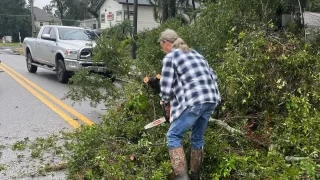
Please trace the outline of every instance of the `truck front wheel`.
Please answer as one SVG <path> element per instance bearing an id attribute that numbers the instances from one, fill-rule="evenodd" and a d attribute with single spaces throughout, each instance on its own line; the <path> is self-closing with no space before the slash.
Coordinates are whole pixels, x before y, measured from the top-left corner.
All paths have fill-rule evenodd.
<path id="1" fill-rule="evenodd" d="M 30 64 L 34 62 L 33 61 L 32 57 L 30 53 L 27 54 L 27 58 L 26 62 L 27 64 L 27 68 L 30 73 L 36 73 L 37 69 L 37 66 Z"/>
<path id="2" fill-rule="evenodd" d="M 57 61 L 56 68 L 58 82 L 63 83 L 67 83 L 69 79 L 69 75 L 67 71 L 66 70 L 64 63 L 64 61 L 60 59 Z"/>

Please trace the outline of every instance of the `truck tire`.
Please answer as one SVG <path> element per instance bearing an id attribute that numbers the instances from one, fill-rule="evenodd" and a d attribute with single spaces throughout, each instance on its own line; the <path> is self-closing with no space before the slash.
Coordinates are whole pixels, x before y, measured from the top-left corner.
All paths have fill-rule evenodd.
<path id="1" fill-rule="evenodd" d="M 27 64 L 27 68 L 30 73 L 36 73 L 37 69 L 37 66 L 30 64 L 34 62 L 33 61 L 32 57 L 30 53 L 27 54 L 27 58 L 26 62 Z"/>
<path id="2" fill-rule="evenodd" d="M 59 59 L 57 62 L 56 67 L 57 78 L 58 82 L 63 83 L 68 83 L 69 77 L 69 75 L 67 71 L 66 70 L 65 65 L 63 60 Z"/>

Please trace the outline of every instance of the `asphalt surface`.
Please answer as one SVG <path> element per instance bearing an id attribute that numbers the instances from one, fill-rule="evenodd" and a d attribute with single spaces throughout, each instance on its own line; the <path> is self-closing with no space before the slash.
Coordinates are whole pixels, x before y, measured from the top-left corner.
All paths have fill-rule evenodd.
<path id="1" fill-rule="evenodd" d="M 30 151 L 26 150 L 22 152 L 12 151 L 12 145 L 19 141 L 26 139 L 33 140 L 38 137 L 47 137 L 53 134 L 56 134 L 62 131 L 73 131 L 76 129 L 59 114 L 49 107 L 11 76 L 7 69 L 0 65 L 0 145 L 4 146 L 0 151 L 0 180 L 19 179 L 23 179 L 27 180 L 32 179 L 66 179 L 65 172 L 55 172 L 51 173 L 46 176 L 39 176 L 30 177 L 30 174 L 36 174 L 38 166 L 48 163 L 58 163 L 59 160 L 54 157 L 48 157 L 42 162 L 28 158 Z M 89 102 L 83 102 L 74 104 L 70 99 L 62 100 L 69 90 L 71 85 L 58 83 L 56 79 L 56 73 L 45 69 L 39 68 L 36 74 L 27 72 L 25 57 L 14 53 L 10 49 L 1 47 L 0 50 L 0 60 L 5 67 L 8 67 L 36 85 L 40 87 L 54 97 L 61 100 L 62 102 L 94 123 L 100 123 L 102 120 L 101 115 L 106 114 L 105 105 L 99 105 L 96 107 L 91 107 Z M 56 104 L 53 100 L 42 94 L 45 99 L 60 109 L 69 116 L 76 122 L 80 124 L 87 125 L 83 122 L 73 114 Z M 24 154 L 24 160 L 17 158 L 18 154 Z M 6 170 L 1 170 L 1 167 L 7 167 Z M 10 73 L 16 77 L 18 77 L 15 73 Z M 38 89 L 34 91 L 41 94 Z M 24 82 L 28 85 L 27 81 L 22 81 Z M 33 90 L 33 87 L 29 85 Z"/>

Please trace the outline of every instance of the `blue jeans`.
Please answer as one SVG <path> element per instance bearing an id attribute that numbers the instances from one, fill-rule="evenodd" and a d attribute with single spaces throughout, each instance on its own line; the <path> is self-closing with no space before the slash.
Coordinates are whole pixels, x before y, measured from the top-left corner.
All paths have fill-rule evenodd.
<path id="1" fill-rule="evenodd" d="M 182 143 L 181 143 L 185 133 L 191 128 L 192 128 L 192 132 L 190 136 L 191 141 L 192 145 L 192 149 L 194 149 L 198 150 L 203 148 L 204 144 L 203 136 L 208 123 L 208 121 L 210 117 L 215 109 L 217 105 L 216 103 L 204 103 L 206 104 L 201 104 L 189 107 L 186 109 L 184 111 L 179 117 L 172 122 L 169 129 L 167 133 L 168 144 L 168 148 L 170 149 L 180 147 L 182 146 Z"/>

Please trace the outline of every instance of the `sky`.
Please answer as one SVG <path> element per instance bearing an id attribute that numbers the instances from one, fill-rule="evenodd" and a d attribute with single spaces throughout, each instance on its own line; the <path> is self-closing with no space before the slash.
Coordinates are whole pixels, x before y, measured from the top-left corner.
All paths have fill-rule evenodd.
<path id="1" fill-rule="evenodd" d="M 39 7 L 41 10 L 45 5 L 49 5 L 51 0 L 34 0 L 34 5 L 35 7 Z"/>

